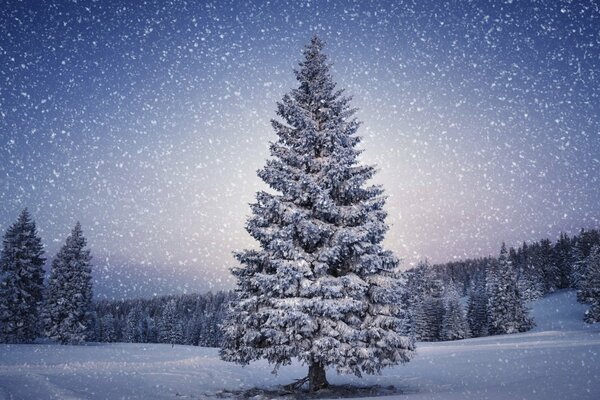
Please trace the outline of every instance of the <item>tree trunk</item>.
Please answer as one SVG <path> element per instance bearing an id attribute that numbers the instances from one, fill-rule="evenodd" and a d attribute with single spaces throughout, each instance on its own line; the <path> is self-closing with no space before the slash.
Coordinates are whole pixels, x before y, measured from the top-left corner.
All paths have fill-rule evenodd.
<path id="1" fill-rule="evenodd" d="M 326 372 L 323 364 L 319 362 L 320 363 L 314 363 L 309 366 L 309 371 L 308 375 L 309 381 L 309 391 L 314 392 L 324 388 L 328 387 L 328 383 L 326 379 Z"/>

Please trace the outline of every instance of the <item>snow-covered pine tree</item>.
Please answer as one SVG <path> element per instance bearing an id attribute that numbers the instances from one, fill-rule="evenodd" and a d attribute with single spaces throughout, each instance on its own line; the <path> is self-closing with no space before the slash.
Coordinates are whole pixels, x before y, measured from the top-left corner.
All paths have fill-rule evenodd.
<path id="1" fill-rule="evenodd" d="M 488 283 L 488 318 L 489 324 L 488 328 L 490 335 L 499 334 L 523 332 L 529 330 L 533 325 L 521 298 L 517 285 L 516 276 L 512 267 L 511 263 L 508 259 L 506 247 L 503 242 L 501 249 L 500 255 L 497 261 L 487 273 Z"/>
<path id="2" fill-rule="evenodd" d="M 375 173 L 375 167 L 359 165 L 356 132 L 359 124 L 352 116 L 356 111 L 349 106 L 350 99 L 337 89 L 330 72 L 330 65 L 322 51 L 323 43 L 316 35 L 304 50 L 304 57 L 295 73 L 300 86 L 286 94 L 278 105 L 277 114 L 284 120 L 271 122 L 279 139 L 270 146 L 272 157 L 258 175 L 277 193 L 259 192 L 246 229 L 260 244 L 261 250 L 245 250 L 236 255 L 242 266 L 231 269 L 237 280 L 237 298 L 224 326 L 224 342 L 221 355 L 226 360 L 245 364 L 264 357 L 277 368 L 297 358 L 309 366 L 309 375 L 299 382 L 308 381 L 310 390 L 318 390 L 327 386 L 325 367 L 330 366 L 343 373 L 375 373 L 386 367 L 409 361 L 414 347 L 410 339 L 398 333 L 402 328 L 393 308 L 398 304 L 397 258 L 380 245 L 386 231 L 383 190 L 380 186 L 364 186 Z"/>
<path id="3" fill-rule="evenodd" d="M 487 306 L 488 300 L 485 283 L 485 271 L 483 271 L 474 278 L 470 292 L 467 309 L 467 320 L 471 336 L 474 337 L 478 337 L 487 336 L 488 318 Z"/>
<path id="4" fill-rule="evenodd" d="M 117 337 L 116 332 L 116 326 L 115 328 L 116 323 L 115 319 L 112 313 L 108 313 L 101 317 L 99 321 L 100 325 L 99 339 L 103 342 L 112 342 L 116 341 Z"/>
<path id="5" fill-rule="evenodd" d="M 540 246 L 537 259 L 538 263 L 537 268 L 540 268 L 542 273 L 545 286 L 545 294 L 554 292 L 558 288 L 558 284 L 560 275 L 560 271 L 554 256 L 554 252 L 552 244 L 549 239 L 542 239 L 540 242 Z"/>
<path id="6" fill-rule="evenodd" d="M 183 324 L 178 312 L 177 304 L 177 300 L 173 298 L 167 302 L 161 314 L 160 335 L 161 342 L 165 343 L 169 343 L 173 346 L 175 344 L 179 344 L 183 342 Z"/>
<path id="7" fill-rule="evenodd" d="M 425 288 L 423 297 L 420 303 L 416 304 L 415 317 L 415 337 L 423 341 L 436 341 L 441 339 L 441 330 L 444 311 L 443 295 L 444 289 L 442 281 L 438 279 L 430 268 L 426 271 L 425 280 Z"/>
<path id="8" fill-rule="evenodd" d="M 559 238 L 553 248 L 553 259 L 557 274 L 554 285 L 559 289 L 564 289 L 570 287 L 571 283 L 573 250 L 573 244 L 571 239 L 565 233 L 561 233 Z"/>
<path id="9" fill-rule="evenodd" d="M 600 245 L 595 245 L 591 250 L 586 263 L 587 265 L 587 269 L 584 280 L 583 285 L 591 303 L 590 309 L 586 312 L 585 321 L 589 323 L 595 323 L 600 322 Z"/>
<path id="10" fill-rule="evenodd" d="M 542 246 L 538 243 L 528 246 L 524 242 L 521 249 L 521 262 L 516 271 L 518 288 L 524 302 L 531 301 L 542 297 L 546 290 L 545 280 L 542 265 L 544 257 Z"/>
<path id="11" fill-rule="evenodd" d="M 427 262 L 420 263 L 415 267 L 405 272 L 406 280 L 406 298 L 404 301 L 405 307 L 408 307 L 409 321 L 405 322 L 408 326 L 403 326 L 404 333 L 413 337 L 417 340 L 422 340 L 421 334 L 427 329 L 427 321 L 422 307 L 425 296 L 426 284 L 426 276 L 429 266 Z"/>
<path id="12" fill-rule="evenodd" d="M 571 258 L 571 277 L 570 275 L 571 286 L 576 289 L 580 289 L 582 284 L 585 273 L 585 258 L 584 258 L 580 247 L 579 242 L 575 242 Z"/>
<path id="13" fill-rule="evenodd" d="M 581 242 L 578 240 L 574 247 L 572 260 L 571 277 L 571 281 L 573 288 L 577 289 L 577 300 L 582 303 L 588 303 L 592 300 L 587 290 L 585 283 L 587 271 L 587 265 L 588 259 L 584 256 Z"/>
<path id="14" fill-rule="evenodd" d="M 20 214 L 16 222 L 7 229 L 3 239 L 3 247 L 0 257 L 0 342 L 9 343 L 26 343 L 31 342 L 38 336 L 40 327 L 38 319 L 42 300 L 44 271 L 43 244 L 37 234 L 35 223 L 26 208 Z"/>
<path id="15" fill-rule="evenodd" d="M 444 292 L 443 300 L 444 308 L 444 313 L 441 326 L 440 339 L 446 341 L 464 339 L 469 336 L 469 332 L 467 323 L 463 309 L 460 303 L 459 295 L 452 280 L 447 286 Z"/>
<path id="16" fill-rule="evenodd" d="M 63 344 L 77 344 L 85 341 L 90 334 L 92 306 L 92 296 L 91 258 L 90 250 L 86 248 L 86 240 L 78 221 L 63 246 L 59 251 L 52 263 L 45 299 L 45 305 L 43 316 L 46 336 Z"/>
<path id="17" fill-rule="evenodd" d="M 136 304 L 128 313 L 125 322 L 124 333 L 123 331 L 124 341 L 132 343 L 142 343 L 146 341 L 145 317 L 143 312 L 140 306 Z"/>

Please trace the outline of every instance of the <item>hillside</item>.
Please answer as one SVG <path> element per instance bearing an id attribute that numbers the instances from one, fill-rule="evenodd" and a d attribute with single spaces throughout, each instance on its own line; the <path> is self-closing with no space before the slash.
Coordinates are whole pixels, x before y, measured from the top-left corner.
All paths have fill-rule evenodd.
<path id="1" fill-rule="evenodd" d="M 329 371 L 330 384 L 341 384 L 393 386 L 400 393 L 384 398 L 421 399 L 600 399 L 600 323 L 590 327 L 581 321 L 586 307 L 576 303 L 573 291 L 563 291 L 551 295 L 532 304 L 532 313 L 538 326 L 532 331 L 522 334 L 499 336 L 451 342 L 420 343 L 417 357 L 408 364 L 387 370 L 380 376 L 371 376 L 361 379 L 351 376 L 339 376 Z M 134 344 L 99 344 L 84 346 L 33 345 L 0 345 L 0 399 L 164 399 L 213 397 L 219 390 L 258 387 L 272 388 L 304 375 L 306 369 L 298 364 L 283 368 L 275 377 L 266 363 L 260 362 L 244 368 L 220 361 L 216 349 L 185 346 Z"/>

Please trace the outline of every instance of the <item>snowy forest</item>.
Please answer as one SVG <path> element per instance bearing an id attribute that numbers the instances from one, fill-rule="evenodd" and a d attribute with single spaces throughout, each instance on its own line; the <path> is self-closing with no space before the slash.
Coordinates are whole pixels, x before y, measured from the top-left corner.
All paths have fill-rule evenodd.
<path id="1" fill-rule="evenodd" d="M 234 294 L 229 292 L 167 296 L 144 299 L 91 301 L 91 261 L 79 224 L 75 227 L 65 245 L 52 264 L 51 272 L 44 289 L 41 244 L 28 211 L 24 210 L 19 219 L 4 236 L 2 255 L 3 278 L 0 295 L 2 343 L 30 342 L 43 334 L 64 343 L 75 343 L 83 341 L 181 344 L 198 346 L 219 347 L 223 337 L 220 328 Z M 499 255 L 433 265 L 424 262 L 401 273 L 404 284 L 399 300 L 401 309 L 405 310 L 402 331 L 420 341 L 442 341 L 526 331 L 535 324 L 527 314 L 527 303 L 561 289 L 576 289 L 578 301 L 591 306 L 585 318 L 589 322 L 600 322 L 600 299 L 598 295 L 598 259 L 600 255 L 600 234 L 598 230 L 583 230 L 573 237 L 563 234 L 554 242 L 548 239 L 522 244 L 518 249 L 502 247 Z M 9 257 L 15 253 L 15 247 L 28 250 L 18 257 L 30 259 L 27 277 L 19 282 L 11 273 L 22 267 Z M 23 300 L 12 300 L 17 287 L 28 291 L 35 302 L 25 307 L 10 306 Z M 68 320 L 59 317 L 68 313 L 65 298 L 76 298 L 80 295 L 83 302 L 70 304 L 77 311 L 78 319 Z M 33 315 L 42 316 L 43 324 L 39 325 Z M 13 328 L 15 321 L 21 321 L 20 329 Z M 79 327 L 80 323 L 87 328 L 82 331 Z"/>
<path id="2" fill-rule="evenodd" d="M 0 7 L 0 245 L 0 399 L 328 399 L 338 398 L 441 399 L 597 399 L 600 395 L 600 90 L 596 83 L 600 70 L 599 6 L 589 1 L 410 2 L 362 1 L 245 2 L 236 0 L 189 2 L 185 0 L 135 2 L 79 0 L 70 2 L 6 0 Z"/>

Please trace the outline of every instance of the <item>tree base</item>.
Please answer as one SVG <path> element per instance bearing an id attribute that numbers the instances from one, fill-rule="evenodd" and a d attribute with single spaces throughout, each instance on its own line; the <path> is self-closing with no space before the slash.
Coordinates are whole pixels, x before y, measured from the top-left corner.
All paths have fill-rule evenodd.
<path id="1" fill-rule="evenodd" d="M 294 382 L 284 386 L 284 389 L 290 391 L 295 391 L 301 389 L 304 384 L 309 383 L 309 392 L 315 392 L 326 388 L 330 386 L 326 379 L 326 372 L 324 367 L 322 363 L 314 363 L 309 366 L 308 376 L 298 379 Z"/>
<path id="2" fill-rule="evenodd" d="M 309 391 L 314 392 L 328 387 L 329 385 L 326 379 L 326 372 L 324 367 L 322 363 L 314 363 L 309 366 L 308 380 L 309 382 Z"/>

